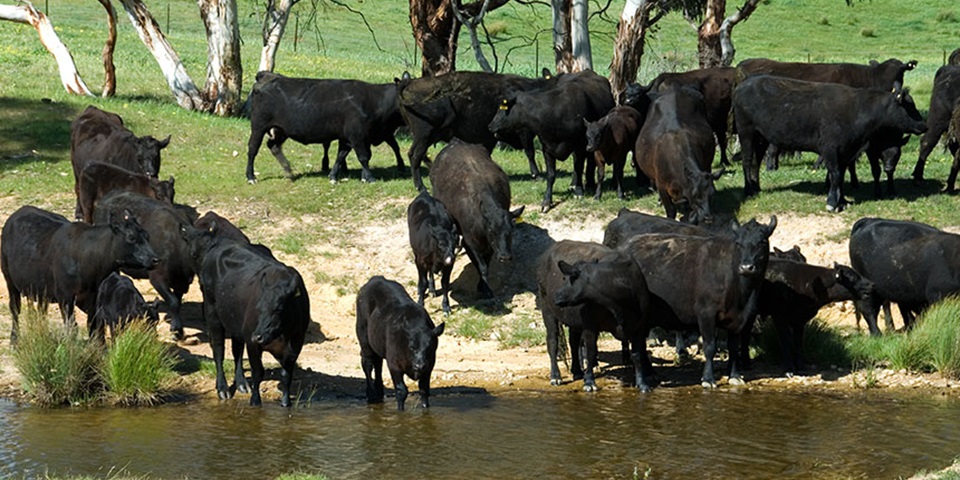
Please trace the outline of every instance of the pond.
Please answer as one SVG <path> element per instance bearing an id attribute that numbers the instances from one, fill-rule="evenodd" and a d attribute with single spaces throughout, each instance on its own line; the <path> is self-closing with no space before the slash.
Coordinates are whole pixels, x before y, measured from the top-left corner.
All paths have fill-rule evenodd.
<path id="1" fill-rule="evenodd" d="M 252 409 L 243 397 L 224 402 L 207 401 L 136 409 L 41 409 L 0 402 L 0 476 L 84 475 L 109 476 L 111 467 L 124 469 L 124 474 L 157 478 L 271 478 L 290 472 L 322 473 L 333 479 L 430 478 L 632 478 L 635 473 L 657 479 L 722 478 L 893 478 L 912 475 L 918 470 L 942 468 L 960 453 L 960 397 L 950 394 L 905 395 L 879 391 L 832 394 L 733 388 L 709 391 L 693 388 L 661 388 L 645 395 L 629 390 L 608 389 L 596 393 L 533 391 L 489 394 L 482 390 L 435 392 L 430 410 L 397 411 L 390 397 L 384 405 L 367 406 L 361 399 L 321 399 L 286 411 L 275 403 Z M 416 406 L 416 395 L 410 396 L 407 407 Z"/>

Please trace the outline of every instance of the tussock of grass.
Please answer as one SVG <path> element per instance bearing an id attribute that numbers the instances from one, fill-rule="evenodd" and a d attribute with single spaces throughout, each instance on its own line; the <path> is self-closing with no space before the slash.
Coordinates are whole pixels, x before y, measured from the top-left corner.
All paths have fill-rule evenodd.
<path id="1" fill-rule="evenodd" d="M 855 360 L 848 348 L 840 331 L 815 318 L 805 325 L 802 350 L 803 355 L 806 361 L 823 367 L 828 366 L 849 367 Z M 781 362 L 781 351 L 778 333 L 772 321 L 765 321 L 759 326 L 761 331 L 757 348 L 757 356 L 769 362 Z"/>
<path id="2" fill-rule="evenodd" d="M 173 376 L 175 361 L 168 348 L 157 336 L 155 331 L 145 320 L 136 320 L 127 326 L 116 338 L 111 340 L 101 373 L 107 389 L 107 397 L 116 403 L 126 405 L 151 405 L 157 403 L 165 381 Z"/>
<path id="3" fill-rule="evenodd" d="M 527 316 L 522 316 L 505 322 L 498 326 L 497 331 L 501 348 L 511 348 L 518 347 L 527 348 L 546 344 L 546 332 L 542 322 Z"/>
<path id="4" fill-rule="evenodd" d="M 101 360 L 101 349 L 99 343 L 86 341 L 75 326 L 68 326 L 49 320 L 45 314 L 31 308 L 25 308 L 20 317 L 19 341 L 14 352 L 14 362 L 21 375 L 23 388 L 35 403 L 45 406 L 86 403 L 95 397 L 100 387 L 97 373 Z"/>

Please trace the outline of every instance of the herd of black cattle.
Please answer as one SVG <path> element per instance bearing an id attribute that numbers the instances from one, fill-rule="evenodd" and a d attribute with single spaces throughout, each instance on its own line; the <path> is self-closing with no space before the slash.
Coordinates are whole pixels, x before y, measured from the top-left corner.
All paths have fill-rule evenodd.
<path id="1" fill-rule="evenodd" d="M 913 179 L 922 180 L 924 161 L 949 127 L 948 146 L 955 159 L 946 186 L 952 191 L 960 165 L 960 48 L 936 74 L 928 117 L 924 123 L 902 80 L 916 64 L 893 59 L 868 65 L 789 63 L 754 58 L 736 67 L 661 74 L 648 86 L 633 84 L 616 103 L 606 79 L 590 71 L 534 78 L 468 71 L 378 85 L 352 80 L 296 79 L 261 71 L 248 99 L 251 124 L 246 177 L 256 183 L 253 163 L 264 138 L 289 178 L 295 178 L 281 148 L 286 139 L 324 145 L 323 170 L 330 168 L 326 150 L 335 139 L 339 149 L 329 177 L 334 182 L 346 171 L 346 154 L 355 149 L 365 183 L 376 180 L 369 169 L 371 146 L 389 143 L 401 170 L 405 169 L 394 134 L 402 125 L 410 129 L 410 172 L 420 193 L 408 207 L 409 236 L 418 272 L 417 303 L 398 283 L 376 276 L 357 295 L 357 331 L 369 402 L 383 401 L 382 364 L 386 360 L 402 410 L 407 394 L 403 375 L 419 381 L 421 407 L 428 405 L 430 377 L 443 324 L 436 327 L 422 306 L 428 289 L 435 294 L 434 274 L 441 274 L 442 310 L 449 314 L 449 280 L 459 245 L 479 272 L 478 293 L 493 296 L 487 272 L 491 261 L 510 261 L 514 226 L 523 209 L 512 211 L 509 178 L 489 155 L 498 141 L 526 151 L 532 177 L 542 174 L 534 158 L 534 139 L 541 144 L 547 178 L 542 210 L 550 209 L 557 162 L 574 154 L 572 186 L 576 196 L 591 188 L 599 199 L 606 165 L 612 166 L 619 197 L 627 155 L 632 151 L 638 178 L 659 192 L 666 218 L 624 210 L 607 227 L 603 244 L 562 240 L 549 247 L 537 264 L 538 300 L 546 328 L 551 384 L 561 382 L 558 360 L 563 325 L 568 327 L 574 379 L 583 378 L 585 391 L 596 389 L 597 333 L 609 331 L 623 344 L 623 361 L 634 365 L 636 386 L 645 392 L 657 383 L 644 343 L 652 327 L 699 331 L 706 356 L 701 384 L 713 387 L 717 328 L 727 330 L 731 383 L 742 382 L 740 370 L 749 359 L 747 334 L 758 315 L 772 317 L 780 335 L 785 373 L 802 369 L 802 329 L 824 304 L 851 299 L 876 335 L 878 310 L 897 302 L 907 325 L 927 305 L 960 290 L 960 237 L 914 222 L 865 218 L 854 223 L 849 242 L 851 266 L 809 266 L 799 251 L 770 253 L 769 239 L 778 221 L 720 222 L 711 213 L 710 202 L 718 172 L 710 172 L 718 143 L 723 167 L 730 166 L 726 151 L 729 117 L 741 143 L 745 194 L 758 193 L 760 163 L 765 154 L 772 169 L 781 151 L 816 151 L 827 169 L 828 210 L 842 210 L 844 174 L 865 151 L 880 195 L 880 169 L 888 174 L 888 195 L 893 195 L 893 173 L 908 135 L 924 133 Z M 238 391 L 251 393 L 251 404 L 261 404 L 262 351 L 271 352 L 282 365 L 281 404 L 289 406 L 292 375 L 310 320 L 309 298 L 300 274 L 213 211 L 200 217 L 194 209 L 174 203 L 174 180 L 159 181 L 160 152 L 170 141 L 133 135 L 118 115 L 90 106 L 71 125 L 71 160 L 75 175 L 76 222 L 32 206 L 21 207 L 3 224 L 0 254 L 13 322 L 10 342 L 17 344 L 22 295 L 45 306 L 56 301 L 66 323 L 73 324 L 75 306 L 87 313 L 90 336 L 101 339 L 137 316 L 158 320 L 158 302 L 147 303 L 127 276 L 149 280 L 160 296 L 174 335 L 184 334 L 179 306 L 195 275 L 203 293 L 203 314 L 217 370 L 216 390 L 222 399 Z M 426 192 L 419 170 L 429 146 L 449 140 L 430 167 L 431 195 Z M 222 366 L 226 339 L 231 339 L 236 379 L 228 386 Z M 246 348 L 253 382 L 245 381 L 241 360 Z"/>

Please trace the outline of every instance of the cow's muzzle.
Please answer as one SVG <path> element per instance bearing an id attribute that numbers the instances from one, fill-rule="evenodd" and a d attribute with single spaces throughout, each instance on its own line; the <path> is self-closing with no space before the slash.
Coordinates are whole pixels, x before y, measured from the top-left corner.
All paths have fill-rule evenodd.
<path id="1" fill-rule="evenodd" d="M 751 276 L 755 274 L 757 270 L 756 266 L 752 264 L 740 264 L 738 271 L 739 274 L 743 276 Z"/>

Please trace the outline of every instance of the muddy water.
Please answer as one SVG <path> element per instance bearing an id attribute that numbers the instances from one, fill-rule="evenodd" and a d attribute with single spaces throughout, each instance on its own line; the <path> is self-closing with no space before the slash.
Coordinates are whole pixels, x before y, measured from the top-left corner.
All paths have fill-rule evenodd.
<path id="1" fill-rule="evenodd" d="M 646 396 L 630 391 L 605 390 L 592 395 L 578 392 L 529 392 L 498 394 L 437 392 L 430 410 L 396 411 L 393 403 L 369 407 L 358 399 L 319 400 L 287 411 L 274 404 L 257 409 L 245 406 L 246 398 L 222 403 L 204 402 L 145 409 L 66 409 L 50 411 L 0 402 L 0 477 L 28 478 L 46 474 L 108 476 L 110 467 L 124 467 L 126 474 L 156 478 L 273 478 L 283 472 L 325 473 L 329 478 L 632 478 L 635 472 L 659 479 L 724 478 L 894 478 L 945 466 L 960 453 L 960 395 L 904 396 L 871 392 L 845 395 L 726 389 L 705 392 L 697 388 L 661 388 Z"/>

